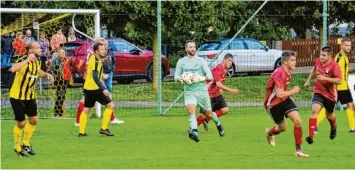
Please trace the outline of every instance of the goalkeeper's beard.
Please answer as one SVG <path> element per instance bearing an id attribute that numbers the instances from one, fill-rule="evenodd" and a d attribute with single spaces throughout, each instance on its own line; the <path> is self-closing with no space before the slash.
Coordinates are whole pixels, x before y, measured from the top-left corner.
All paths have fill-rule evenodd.
<path id="1" fill-rule="evenodd" d="M 191 56 L 195 56 L 196 52 L 197 51 L 192 51 L 194 52 L 188 52 L 188 55 Z"/>

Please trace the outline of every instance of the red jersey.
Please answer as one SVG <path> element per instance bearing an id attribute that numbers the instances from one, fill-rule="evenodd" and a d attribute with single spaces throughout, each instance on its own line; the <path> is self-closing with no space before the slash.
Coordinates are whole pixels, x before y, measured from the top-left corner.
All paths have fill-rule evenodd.
<path id="1" fill-rule="evenodd" d="M 316 75 L 321 74 L 326 77 L 335 78 L 341 78 L 342 77 L 340 69 L 338 65 L 335 61 L 331 60 L 327 65 L 324 65 L 320 60 L 320 58 L 317 58 L 315 62 L 315 63 L 314 67 L 317 73 L 318 74 Z M 317 93 L 322 95 L 330 100 L 335 101 L 337 100 L 337 96 L 336 85 L 331 83 L 327 81 L 321 81 L 317 79 L 315 81 L 313 93 Z"/>
<path id="2" fill-rule="evenodd" d="M 216 85 L 216 82 L 219 82 L 224 83 L 224 82 L 226 78 L 227 73 L 222 64 L 219 64 L 211 70 L 214 80 L 210 81 L 209 79 L 207 82 L 207 84 L 209 84 L 208 90 L 210 98 L 214 98 L 220 95 L 221 95 L 220 88 L 219 89 Z"/>
<path id="3" fill-rule="evenodd" d="M 267 108 L 271 108 L 276 105 L 284 101 L 288 98 L 288 96 L 286 97 L 281 98 L 277 98 L 276 93 L 276 88 L 284 89 L 286 92 L 288 88 L 288 85 L 291 81 L 291 77 L 290 73 L 285 70 L 283 66 L 282 66 L 278 68 L 271 74 L 271 75 L 267 83 L 266 93 L 264 101 L 264 107 Z"/>

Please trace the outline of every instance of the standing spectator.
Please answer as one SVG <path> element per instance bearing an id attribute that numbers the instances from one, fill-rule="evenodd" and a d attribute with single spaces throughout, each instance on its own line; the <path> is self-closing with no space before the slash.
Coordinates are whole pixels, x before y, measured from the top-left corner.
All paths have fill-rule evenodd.
<path id="1" fill-rule="evenodd" d="M 16 37 L 13 42 L 12 44 L 15 51 L 14 50 L 14 55 L 11 60 L 12 63 L 18 59 L 18 58 L 23 56 L 24 54 L 25 56 L 26 50 L 26 45 L 23 39 L 22 40 L 23 36 L 22 32 L 18 32 L 16 35 Z"/>
<path id="2" fill-rule="evenodd" d="M 68 42 L 75 42 L 77 40 L 75 35 L 75 31 L 72 26 L 71 28 L 70 26 L 68 37 Z"/>
<path id="3" fill-rule="evenodd" d="M 60 46 L 65 44 L 66 42 L 66 38 L 62 32 L 62 30 L 60 27 L 57 31 L 57 33 L 53 35 L 50 41 L 51 46 L 51 50 L 53 51 L 57 51 L 60 47 Z"/>
<path id="4" fill-rule="evenodd" d="M 54 109 L 54 114 L 55 118 L 57 116 L 62 117 L 64 112 L 64 111 L 63 107 L 66 96 L 66 91 L 68 84 L 72 84 L 73 83 L 70 69 L 69 64 L 70 64 L 70 60 L 66 57 L 66 53 L 64 49 L 65 48 L 59 48 L 57 52 L 53 54 L 53 59 L 50 66 L 49 71 L 53 74 L 54 80 L 54 85 L 56 89 L 56 99 Z"/>
<path id="5" fill-rule="evenodd" d="M 46 37 L 46 36 L 45 32 L 41 32 L 40 35 L 40 40 L 39 42 L 41 50 L 41 54 L 40 58 L 41 62 L 41 69 L 45 71 L 46 70 L 45 68 L 45 64 L 49 55 L 49 41 Z"/>
<path id="6" fill-rule="evenodd" d="M 13 52 L 12 40 L 8 33 L 7 35 L 1 37 L 1 67 L 9 67 L 11 66 L 10 59 Z"/>
<path id="7" fill-rule="evenodd" d="M 32 41 L 36 41 L 35 40 L 32 36 L 32 33 L 30 29 L 27 29 L 26 32 L 26 36 L 25 34 L 24 40 L 25 44 L 26 44 Z"/>

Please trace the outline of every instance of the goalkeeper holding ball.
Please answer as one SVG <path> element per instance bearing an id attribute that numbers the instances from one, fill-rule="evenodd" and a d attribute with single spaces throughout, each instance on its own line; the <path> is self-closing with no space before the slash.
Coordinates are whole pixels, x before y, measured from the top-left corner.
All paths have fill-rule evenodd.
<path id="1" fill-rule="evenodd" d="M 187 111 L 189 115 L 189 122 L 190 128 L 188 131 L 188 137 L 196 142 L 200 141 L 198 134 L 196 116 L 196 105 L 198 105 L 204 110 L 206 110 L 206 116 L 212 119 L 216 123 L 219 134 L 224 134 L 223 128 L 216 114 L 212 112 L 210 99 L 206 83 L 204 82 L 207 80 L 213 80 L 212 74 L 208 66 L 206 61 L 196 56 L 196 45 L 195 41 L 188 40 L 185 45 L 185 49 L 188 55 L 178 60 L 174 77 L 174 80 L 184 83 L 184 101 Z"/>

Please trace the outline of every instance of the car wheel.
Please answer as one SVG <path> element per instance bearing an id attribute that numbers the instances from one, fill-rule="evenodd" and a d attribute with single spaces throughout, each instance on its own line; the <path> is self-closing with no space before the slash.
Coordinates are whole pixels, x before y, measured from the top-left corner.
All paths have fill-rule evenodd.
<path id="1" fill-rule="evenodd" d="M 146 75 L 147 75 L 147 79 L 146 77 L 147 82 L 153 82 L 154 80 L 153 74 L 154 76 L 153 64 L 149 64 L 151 65 L 148 67 Z M 163 81 L 165 74 L 163 66 L 161 71 L 163 72 L 161 72 L 162 76 L 162 79 Z"/>
<path id="2" fill-rule="evenodd" d="M 119 79 L 116 81 L 120 84 L 130 84 L 135 80 L 133 79 Z"/>
<path id="3" fill-rule="evenodd" d="M 235 68 L 234 63 L 231 68 L 228 70 L 227 75 L 228 78 L 232 78 L 235 74 Z"/>
<path id="4" fill-rule="evenodd" d="M 277 59 L 275 63 L 274 70 L 281 66 L 282 65 L 281 62 L 281 58 Z"/>

